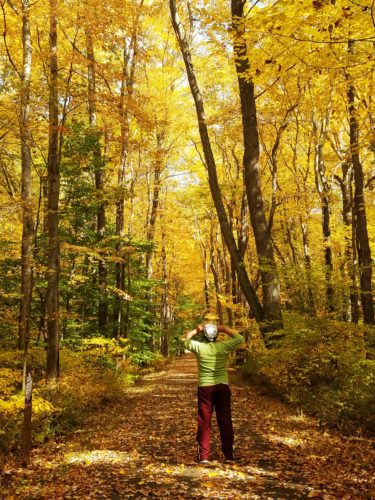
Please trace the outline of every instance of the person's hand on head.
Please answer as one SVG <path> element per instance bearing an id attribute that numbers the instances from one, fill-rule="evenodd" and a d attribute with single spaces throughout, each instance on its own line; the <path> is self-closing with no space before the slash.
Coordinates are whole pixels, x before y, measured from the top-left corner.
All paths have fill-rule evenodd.
<path id="1" fill-rule="evenodd" d="M 200 324 L 196 327 L 197 333 L 202 333 L 204 329 L 204 325 L 202 324 Z"/>

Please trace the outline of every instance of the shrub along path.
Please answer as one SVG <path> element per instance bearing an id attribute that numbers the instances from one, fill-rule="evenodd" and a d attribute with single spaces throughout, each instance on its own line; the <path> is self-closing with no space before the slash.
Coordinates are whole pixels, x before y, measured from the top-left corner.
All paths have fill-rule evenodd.
<path id="1" fill-rule="evenodd" d="M 372 440 L 356 438 L 346 439 L 337 434 L 319 429 L 315 421 L 292 411 L 281 403 L 236 380 L 232 382 L 233 412 L 238 460 L 236 464 L 224 464 L 222 460 L 216 422 L 213 426 L 213 462 L 206 467 L 195 462 L 196 402 L 196 363 L 192 355 L 185 355 L 170 365 L 167 371 L 148 376 L 131 388 L 124 397 L 123 403 L 94 412 L 83 428 L 59 442 L 46 444 L 33 451 L 31 466 L 25 470 L 10 459 L 4 468 L 0 488 L 1 498 L 28 499 L 110 499 L 157 498 L 188 499 L 192 498 L 239 499 L 292 499 L 296 498 L 349 499 L 375 499 L 374 478 L 375 453 Z"/>

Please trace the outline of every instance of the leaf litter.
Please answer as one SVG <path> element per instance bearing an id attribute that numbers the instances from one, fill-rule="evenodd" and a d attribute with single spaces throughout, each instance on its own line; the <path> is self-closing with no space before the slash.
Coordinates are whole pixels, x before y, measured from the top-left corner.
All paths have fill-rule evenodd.
<path id="1" fill-rule="evenodd" d="M 368 438 L 350 438 L 319 428 L 316 421 L 292 410 L 281 402 L 260 393 L 234 377 L 232 382 L 233 420 L 235 429 L 237 462 L 233 464 L 224 463 L 220 448 L 220 441 L 216 423 L 213 422 L 212 445 L 212 461 L 208 464 L 196 464 L 196 361 L 191 355 L 185 355 L 173 362 L 167 371 L 147 376 L 126 392 L 122 404 L 105 407 L 91 416 L 84 427 L 59 441 L 47 443 L 33 450 L 31 467 L 22 469 L 16 457 L 8 457 L 3 469 L 1 483 L 2 498 L 9 499 L 145 499 L 149 498 L 196 499 L 284 499 L 319 498 L 325 500 L 342 499 L 346 500 L 375 499 L 374 465 L 375 461 L 374 441 Z"/>

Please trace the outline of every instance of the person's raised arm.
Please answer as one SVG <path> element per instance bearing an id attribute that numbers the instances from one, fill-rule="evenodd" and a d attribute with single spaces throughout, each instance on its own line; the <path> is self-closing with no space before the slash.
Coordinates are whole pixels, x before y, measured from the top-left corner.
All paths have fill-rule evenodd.
<path id="1" fill-rule="evenodd" d="M 191 339 L 192 338 L 197 334 L 202 332 L 204 328 L 205 327 L 201 324 L 194 329 L 190 331 L 185 333 L 183 336 L 184 339 L 187 340 Z"/>
<path id="2" fill-rule="evenodd" d="M 231 329 L 230 328 L 223 325 L 218 325 L 218 331 L 226 334 L 232 338 L 234 338 L 237 333 L 237 332 Z"/>

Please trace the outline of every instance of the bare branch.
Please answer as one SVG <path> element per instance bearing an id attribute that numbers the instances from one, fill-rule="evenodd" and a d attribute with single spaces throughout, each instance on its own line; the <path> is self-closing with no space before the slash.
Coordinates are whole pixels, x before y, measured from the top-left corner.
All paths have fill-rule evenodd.
<path id="1" fill-rule="evenodd" d="M 10 53 L 7 41 L 7 24 L 6 20 L 5 3 L 6 2 L 2 1 L 1 6 L 3 14 L 3 21 L 4 25 L 3 36 L 4 44 L 9 61 L 15 71 L 21 80 L 22 80 L 22 75 L 19 71 L 15 63 L 14 62 Z"/>
<path id="2" fill-rule="evenodd" d="M 201 161 L 207 171 L 207 166 L 203 156 L 202 157 L 202 153 L 200 152 L 196 142 L 193 139 L 192 141 L 197 152 L 199 156 Z"/>

